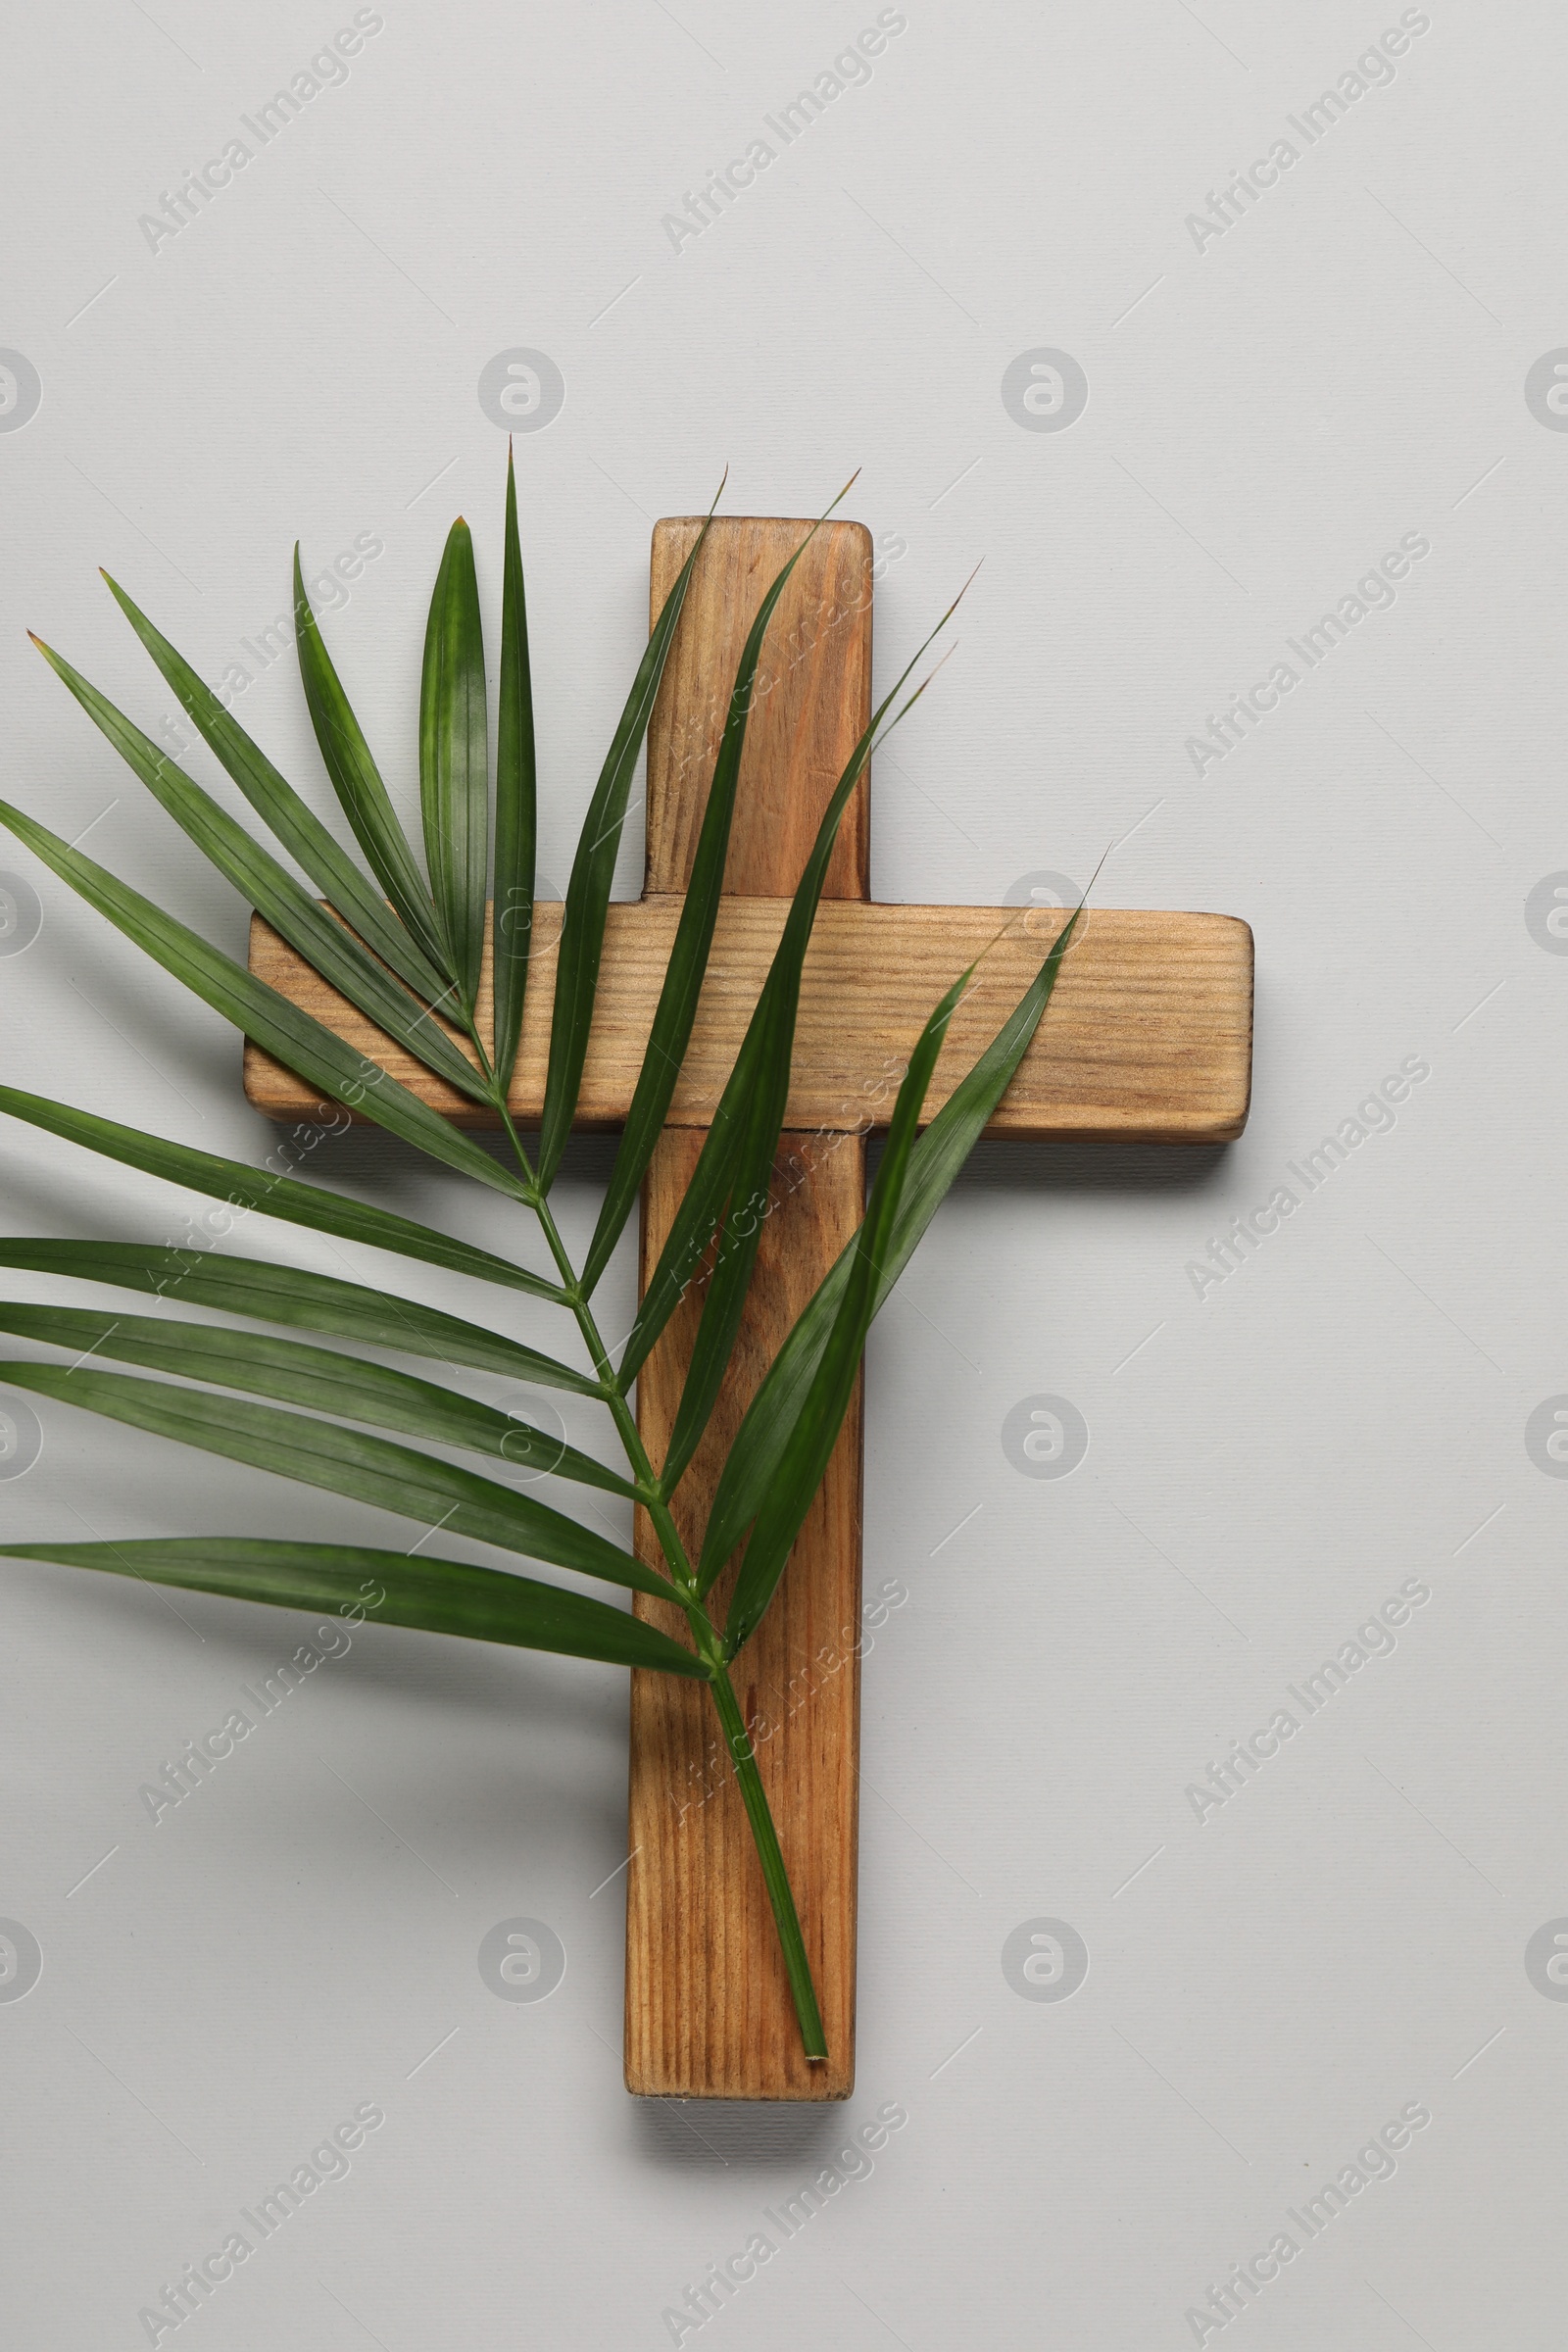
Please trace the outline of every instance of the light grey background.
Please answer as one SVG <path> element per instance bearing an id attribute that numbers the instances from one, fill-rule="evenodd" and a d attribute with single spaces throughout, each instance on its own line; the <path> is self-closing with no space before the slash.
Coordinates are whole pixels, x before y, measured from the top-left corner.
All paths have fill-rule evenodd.
<path id="1" fill-rule="evenodd" d="M 540 862 L 558 879 L 642 634 L 651 519 L 704 505 L 727 461 L 729 512 L 811 513 L 860 465 L 849 511 L 907 544 L 878 588 L 878 675 L 886 681 L 979 558 L 956 657 L 876 774 L 876 895 L 998 904 L 1023 873 L 1103 871 L 1104 902 L 1239 912 L 1258 938 L 1255 1108 L 1230 1152 L 988 1150 L 954 1195 L 869 1348 L 865 1571 L 908 1590 L 865 1662 L 858 2091 L 847 2111 L 747 2113 L 633 2104 L 620 2087 L 621 1880 L 625 1694 L 618 1673 L 368 1629 L 156 1828 L 137 1789 L 293 1647 L 305 1620 L 8 1565 L 1 1732 L 9 1795 L 0 1907 L 39 1939 L 42 1980 L 3 2005 L 8 2334 L 79 2352 L 147 2341 L 138 2314 L 363 2101 L 385 2126 L 179 2332 L 219 2347 L 658 2346 L 665 2311 L 890 2099 L 908 2124 L 689 2344 L 1171 2348 L 1236 2330 L 1267 2352 L 1558 2344 L 1565 2007 L 1526 1978 L 1526 1941 L 1568 1908 L 1563 1856 L 1564 1490 L 1526 1453 L 1527 1416 L 1563 1390 L 1563 961 L 1530 935 L 1526 896 L 1568 863 L 1561 772 L 1566 439 L 1526 406 L 1526 371 L 1564 344 L 1561 12 L 1431 0 L 1429 29 L 1310 146 L 1288 125 L 1401 18 L 1394 5 L 907 5 L 906 28 L 700 237 L 661 223 L 877 19 L 870 5 L 462 8 L 387 0 L 360 54 L 183 231 L 151 249 L 138 220 L 354 17 L 350 7 L 104 0 L 72 14 L 9 12 L 5 344 L 37 369 L 42 406 L 0 443 L 6 792 L 237 952 L 244 915 L 69 704 L 22 636 L 31 625 L 150 724 L 173 709 L 94 573 L 106 564 L 215 681 L 285 602 L 292 538 L 318 568 L 366 532 L 384 543 L 328 627 L 408 807 L 422 608 L 450 517 L 468 514 L 494 618 L 505 445 L 476 389 L 499 352 L 542 349 L 564 377 L 563 413 L 517 445 L 547 804 Z M 0 967 L 5 1077 L 207 1147 L 262 1157 L 232 1037 L 12 846 L 0 860 L 40 895 L 42 933 Z M 47 1407 L 41 1460 L 0 1494 L 7 1535 L 291 1530 L 404 1544 L 402 1525 Z M 0 1144 L 7 1225 L 20 1232 L 177 1234 L 192 1203 L 9 1123 Z M 1410 1579 L 1431 1598 L 1238 1793 L 1199 1818 L 1189 1789 Z M 1409 1056 L 1431 1075 L 1245 1263 L 1199 1297 L 1189 1266 Z M 1222 761 L 1187 746 L 1407 533 L 1431 552 Z M 364 1139 L 322 1148 L 321 1174 L 498 1240 L 506 1216 Z M 487 1932 L 521 1915 L 561 1936 L 565 1979 L 542 2003 L 496 1999 L 476 1964 Z M 1076 1404 L 1091 1443 L 1069 1478 L 1020 1477 L 1001 1443 L 1010 1409 L 1042 1393 Z M 1019 1999 L 1002 1972 L 1004 1941 L 1037 1917 L 1074 1927 L 1091 1969 L 1067 2002 Z M 1002 400 L 1004 370 L 1041 346 L 1077 358 L 1091 396 L 1066 431 L 1022 430 Z M 1408 2104 L 1432 2121 L 1315 2240 L 1285 2220 Z M 287 659 L 235 703 L 247 727 L 325 806 Z M 1283 2229 L 1301 2250 L 1223 2330 L 1186 2315 Z M 1299 160 L 1218 237 L 1187 218 L 1282 136 Z M 580 1245 L 609 1160 L 581 1146 L 561 1190 Z M 276 1227 L 243 1246 L 339 1269 L 344 1257 Z M 459 1287 L 410 1266 L 411 1293 L 459 1304 Z"/>

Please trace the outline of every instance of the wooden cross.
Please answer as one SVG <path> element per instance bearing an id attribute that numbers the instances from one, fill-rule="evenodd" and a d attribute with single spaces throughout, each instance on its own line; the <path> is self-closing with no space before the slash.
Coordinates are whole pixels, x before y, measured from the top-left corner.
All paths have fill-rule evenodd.
<path id="1" fill-rule="evenodd" d="M 744 1810 L 701 1686 L 637 1671 L 632 1679 L 625 2080 L 634 2093 L 753 2099 L 845 2099 L 854 2085 L 862 1441 L 859 1392 L 774 1601 L 735 1669 L 801 1914 L 830 2048 L 827 2063 L 808 2066 Z M 677 1494 L 675 1514 L 688 1544 L 699 1544 L 720 1464 L 762 1371 L 863 1213 L 866 1131 L 885 1124 L 904 1059 L 944 989 L 1011 922 L 953 1022 L 926 1107 L 933 1114 L 1033 979 L 1063 913 L 979 906 L 876 905 L 869 900 L 868 779 L 848 808 L 804 975 L 788 1117 L 744 1323 L 714 1418 Z M 795 571 L 771 624 L 748 735 L 721 911 L 698 1021 L 669 1120 L 643 1189 L 642 1281 L 656 1262 L 761 982 L 824 805 L 870 714 L 872 549 L 863 525 L 825 524 Z M 1249 1108 L 1252 941 L 1247 924 L 1221 915 L 1093 910 L 1069 954 L 1044 1021 L 987 1133 L 1001 1137 L 1219 1144 L 1240 1134 Z M 810 526 L 798 520 L 718 519 L 696 567 L 649 733 L 646 882 L 641 902 L 612 906 L 576 1126 L 612 1130 L 627 1111 L 681 904 L 741 645 L 763 590 Z M 252 928 L 251 967 L 457 1121 L 482 1125 L 484 1113 L 417 1064 L 337 996 L 258 917 Z M 539 1123 L 561 906 L 542 902 L 512 1107 L 520 1126 Z M 638 1379 L 638 1425 L 654 1461 L 662 1460 L 702 1303 L 695 1284 Z M 280 1120 L 309 1118 L 316 1092 L 249 1045 L 244 1079 L 252 1103 Z M 656 616 L 701 525 L 678 517 L 655 526 L 650 608 Z M 637 1612 L 680 1635 L 680 1613 L 638 1593 Z M 638 1524 L 638 1551 L 662 1565 L 650 1528 Z"/>

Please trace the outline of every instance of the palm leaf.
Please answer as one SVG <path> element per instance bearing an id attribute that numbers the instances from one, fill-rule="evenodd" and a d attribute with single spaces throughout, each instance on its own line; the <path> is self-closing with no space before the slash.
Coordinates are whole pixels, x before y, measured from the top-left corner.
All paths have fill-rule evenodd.
<path id="1" fill-rule="evenodd" d="M 249 1257 L 153 1245 L 23 1237 L 0 1240 L 0 1264 L 139 1291 L 162 1298 L 473 1368 L 591 1396 L 604 1394 L 595 1380 L 524 1345 L 435 1308 L 333 1277 Z"/>
<path id="2" fill-rule="evenodd" d="M 202 1450 L 411 1518 L 433 1532 L 438 1528 L 668 1599 L 676 1599 L 674 1588 L 631 1555 L 574 1520 L 526 1495 L 476 1474 L 378 1437 L 272 1407 L 156 1382 L 23 1359 L 0 1363 L 0 1381 Z"/>
<path id="3" fill-rule="evenodd" d="M 843 1295 L 809 1388 L 763 1493 L 733 1595 L 725 1629 L 725 1655 L 732 1657 L 743 1646 L 765 1610 L 826 1469 L 848 1408 L 875 1306 L 878 1279 L 897 1222 L 920 1112 L 952 1013 L 968 986 L 972 973 L 966 970 L 942 998 L 918 1039 L 897 1098 L 881 1166 L 853 1250 Z"/>
<path id="4" fill-rule="evenodd" d="M 0 1110 L 115 1160 L 221 1200 L 242 1213 L 252 1211 L 441 1267 L 564 1305 L 566 1296 L 556 1284 L 482 1250 L 392 1212 L 273 1172 L 150 1135 L 72 1106 L 0 1085 Z"/>
<path id="5" fill-rule="evenodd" d="M 483 955 L 488 858 L 488 743 L 482 633 L 471 534 L 462 517 L 452 526 L 441 562 L 427 620 L 419 710 L 419 768 L 424 839 L 433 897 L 466 1012 L 471 1014 L 477 997 Z"/>
<path id="6" fill-rule="evenodd" d="M 915 1145 L 893 1233 L 880 1260 L 873 1314 L 882 1307 L 1001 1101 L 1039 1027 L 1082 906 L 1067 921 L 1024 996 Z M 754 1520 L 814 1377 L 841 1303 L 856 1245 L 852 1242 L 830 1269 L 781 1348 L 744 1416 L 717 1483 L 699 1564 L 699 1591 L 708 1592 Z"/>
<path id="7" fill-rule="evenodd" d="M 514 471 L 509 443 L 505 534 L 501 662 L 496 776 L 494 909 L 492 923 L 493 1022 L 492 1056 L 497 1093 L 503 1101 L 509 1091 L 519 1042 L 531 946 L 537 825 L 535 742 L 524 580 L 518 530 Z"/>
<path id="8" fill-rule="evenodd" d="M 439 1161 L 515 1199 L 529 1199 L 528 1187 L 489 1157 L 476 1143 L 292 1003 L 122 882 L 20 810 L 0 801 L 0 821 L 29 847 L 54 872 L 194 993 L 320 1092 L 356 1109 Z"/>
<path id="9" fill-rule="evenodd" d="M 257 1333 L 167 1319 L 0 1301 L 0 1331 L 76 1351 L 78 1361 L 96 1355 L 268 1397 L 441 1445 L 453 1446 L 634 1499 L 637 1488 L 580 1450 L 522 1420 L 435 1384 L 351 1355 Z"/>
<path id="10" fill-rule="evenodd" d="M 437 1002 L 450 985 L 368 883 L 331 834 L 227 711 L 220 700 L 106 571 L 106 584 L 196 727 L 242 793 L 310 878 L 373 951 L 427 1002 Z"/>
<path id="11" fill-rule="evenodd" d="M 976 1068 L 917 1141 L 925 1093 L 960 981 L 921 1032 L 861 1229 L 777 1354 L 726 1461 L 696 1573 L 664 1507 L 710 1418 L 743 1309 L 783 1119 L 805 956 L 838 824 L 868 759 L 909 671 L 879 709 L 837 786 L 706 1145 L 616 1376 L 588 1300 L 628 1219 L 687 1053 L 715 932 L 746 731 L 765 631 L 799 550 L 753 614 L 719 744 L 692 874 L 610 1193 L 579 1277 L 546 1200 L 575 1115 L 601 968 L 610 892 L 636 765 L 708 521 L 661 611 L 592 796 L 572 869 L 559 948 L 537 1178 L 507 1112 L 528 984 L 537 818 L 531 680 L 514 470 L 508 459 L 497 777 L 494 1016 L 487 1042 L 476 1025 L 485 933 L 489 801 L 482 634 L 471 538 L 460 518 L 444 547 L 426 632 L 418 730 L 427 884 L 322 642 L 295 552 L 294 604 L 302 682 L 323 761 L 376 889 L 192 669 L 111 580 L 112 592 L 204 738 L 325 906 L 62 659 L 44 651 L 64 682 L 169 812 L 260 913 L 379 1030 L 476 1101 L 493 1102 L 508 1129 L 515 1175 L 325 1026 L 34 820 L 0 802 L 0 822 L 147 954 L 312 1088 L 537 1214 L 560 1281 L 338 1195 L 0 1087 L 0 1111 L 223 1202 L 539 1297 L 573 1312 L 595 1378 L 491 1329 L 355 1283 L 211 1250 L 44 1239 L 0 1241 L 0 1262 L 247 1318 L 247 1327 L 23 1301 L 0 1305 L 0 1337 L 73 1351 L 71 1361 L 0 1361 L 0 1383 L 420 1523 L 414 1552 L 441 1529 L 670 1601 L 687 1615 L 691 1648 L 617 1609 L 528 1578 L 357 1545 L 208 1539 L 2 1548 L 281 1605 L 381 1611 L 386 1621 L 707 1678 L 759 1852 L 808 2060 L 827 2056 L 807 1947 L 729 1660 L 765 1610 L 841 1429 L 868 1326 L 1009 1081 L 1038 1024 L 1072 925 Z M 625 1477 L 488 1403 L 382 1361 L 383 1349 L 562 1388 L 611 1405 L 633 1472 Z M 713 1235 L 722 1237 L 668 1453 L 656 1491 L 623 1397 Z M 537 1498 L 446 1457 L 451 1449 L 563 1476 L 650 1507 L 668 1576 Z M 698 1597 L 740 1544 L 748 1544 L 725 1636 Z M 98 1356 L 138 1368 L 143 1378 L 102 1369 Z"/>
<path id="12" fill-rule="evenodd" d="M 432 901 L 364 735 L 327 652 L 306 591 L 296 543 L 293 565 L 297 651 L 303 687 L 317 741 L 338 801 L 371 868 L 403 921 L 449 987 L 453 981 Z"/>
<path id="13" fill-rule="evenodd" d="M 768 588 L 749 632 L 738 666 L 678 926 L 643 1061 L 596 1230 L 584 1263 L 581 1287 L 591 1297 L 634 1205 L 670 1103 L 691 1034 L 718 913 L 743 750 L 763 640 L 772 613 L 791 574 L 821 523 L 815 523 Z"/>
<path id="14" fill-rule="evenodd" d="M 143 733 L 46 644 L 32 640 L 84 710 L 167 811 L 224 877 L 317 971 L 372 1021 L 449 1084 L 481 1102 L 490 1101 L 490 1088 L 424 1006 L 409 995 L 349 929 L 298 885 L 285 868 Z"/>
<path id="15" fill-rule="evenodd" d="M 639 667 L 585 817 L 567 889 L 558 951 L 550 1050 L 537 1162 L 539 1190 L 546 1192 L 555 1177 L 575 1111 L 595 1002 L 611 890 L 632 777 L 692 573 L 711 520 L 711 510 L 667 597 Z"/>
<path id="16" fill-rule="evenodd" d="M 660 1478 L 662 1494 L 672 1494 L 695 1452 L 718 1396 L 740 1327 L 769 1200 L 778 1142 L 786 1108 L 799 979 L 799 967 L 758 1009 L 758 1049 L 740 1105 L 728 1205 Z"/>
<path id="17" fill-rule="evenodd" d="M 753 1266 L 788 1098 L 789 1074 L 802 970 L 839 824 L 877 741 L 901 721 L 926 688 L 922 684 L 884 728 L 888 711 L 921 655 L 957 607 L 956 599 L 874 712 L 838 781 L 792 902 L 778 948 L 687 1188 L 629 1334 L 616 1380 L 624 1393 L 655 1343 L 717 1230 L 726 1197 L 732 1210 L 707 1300 L 671 1440 L 663 1483 L 667 1493 L 686 1465 L 705 1426 L 731 1351 Z M 738 1229 L 749 1215 L 750 1231 Z"/>
<path id="18" fill-rule="evenodd" d="M 353 1623 L 373 1610 L 375 1622 L 598 1660 L 705 1680 L 709 1670 L 692 1652 L 623 1609 L 524 1576 L 425 1555 L 416 1559 L 370 1547 L 241 1539 L 196 1538 L 87 1544 L 0 1545 L 0 1556 L 42 1560 L 128 1576 L 170 1587 L 282 1607 L 348 1615 Z M 380 1596 L 369 1601 L 365 1591 L 373 1581 Z"/>

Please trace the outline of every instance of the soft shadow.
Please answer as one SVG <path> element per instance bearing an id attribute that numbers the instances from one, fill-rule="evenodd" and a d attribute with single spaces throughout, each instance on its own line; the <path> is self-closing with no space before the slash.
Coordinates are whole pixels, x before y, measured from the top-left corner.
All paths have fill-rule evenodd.
<path id="1" fill-rule="evenodd" d="M 954 1197 L 971 1191 L 1037 1193 L 1043 1188 L 1147 1195 L 1152 1193 L 1198 1194 L 1220 1183 L 1229 1145 L 1161 1145 L 1069 1141 L 998 1140 L 979 1143 L 953 1186 Z M 880 1137 L 872 1144 L 870 1174 L 874 1174 L 883 1146 Z"/>
<path id="2" fill-rule="evenodd" d="M 368 1121 L 324 1133 L 309 1151 L 295 1155 L 297 1174 L 390 1195 L 400 1186 L 415 1185 L 422 1193 L 444 1172 L 416 1148 Z M 515 1172 L 509 1146 L 497 1130 L 471 1129 L 467 1136 L 500 1167 Z M 264 1156 L 270 1141 L 289 1133 L 292 1122 L 269 1120 L 257 1113 L 258 1158 Z"/>
<path id="3" fill-rule="evenodd" d="M 710 2170 L 716 2165 L 755 2171 L 776 2170 L 784 2177 L 779 2185 L 792 2189 L 800 2184 L 795 2176 L 816 2170 L 842 2143 L 849 2127 L 849 2102 L 765 2102 L 637 2097 L 632 2099 L 634 2151 L 662 2164 L 693 2164 Z"/>
<path id="4" fill-rule="evenodd" d="M 380 1174 L 385 1178 L 406 1171 L 429 1175 L 430 1161 L 412 1146 L 366 1121 L 326 1135 L 310 1156 L 310 1163 L 331 1168 L 344 1177 Z M 569 1135 L 561 1162 L 564 1173 L 587 1181 L 607 1182 L 619 1141 L 617 1133 Z M 476 1127 L 466 1131 L 500 1165 L 514 1168 L 510 1146 L 498 1130 Z M 538 1140 L 537 1130 L 520 1125 L 518 1135 L 531 1155 Z M 263 1120 L 260 1127 L 263 1134 L 286 1129 L 287 1123 Z"/>
<path id="5" fill-rule="evenodd" d="M 244 1682 L 256 1690 L 307 1641 L 321 1653 L 323 1663 L 309 1676 L 435 1718 L 456 1713 L 466 1724 L 484 1716 L 505 1730 L 525 1722 L 531 1734 L 546 1728 L 580 1736 L 586 1716 L 607 1703 L 604 1680 L 618 1669 L 587 1667 L 596 1680 L 591 1693 L 575 1683 L 569 1670 L 579 1662 L 544 1657 L 523 1649 L 366 1622 L 340 1626 L 329 1612 L 308 1612 L 160 1584 L 154 1573 L 121 1575 L 38 1562 L 27 1564 L 48 1585 L 51 1608 L 82 1616 L 85 1640 L 93 1642 L 104 1625 L 116 1631 L 123 1651 L 157 1655 L 161 1639 L 202 1640 L 207 1665 L 222 1688 Z M 624 1692 L 609 1701 L 606 1736 L 624 1748 Z M 317 1625 L 330 1625 L 334 1641 L 349 1644 L 334 1651 L 313 1638 Z M 85 1526 L 65 1538 L 55 1535 L 40 1541 L 92 1541 Z M 182 1620 L 189 1632 L 179 1636 L 173 1619 Z"/>

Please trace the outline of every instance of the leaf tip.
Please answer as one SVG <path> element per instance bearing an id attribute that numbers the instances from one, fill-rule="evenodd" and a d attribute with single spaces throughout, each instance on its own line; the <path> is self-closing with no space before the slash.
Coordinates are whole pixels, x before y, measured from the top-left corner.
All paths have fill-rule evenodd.
<path id="1" fill-rule="evenodd" d="M 1082 912 L 1089 901 L 1102 869 L 1118 843 L 1113 842 L 1103 851 L 1084 890 L 1083 897 L 1078 911 Z"/>

